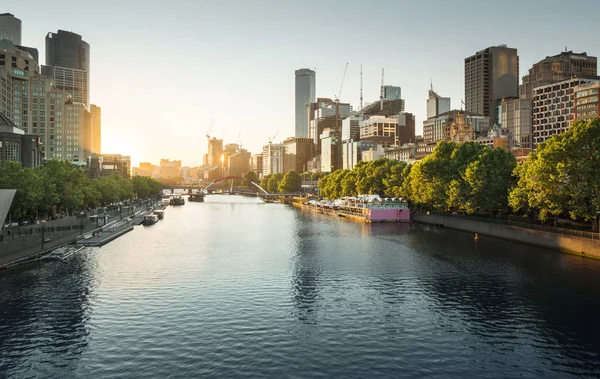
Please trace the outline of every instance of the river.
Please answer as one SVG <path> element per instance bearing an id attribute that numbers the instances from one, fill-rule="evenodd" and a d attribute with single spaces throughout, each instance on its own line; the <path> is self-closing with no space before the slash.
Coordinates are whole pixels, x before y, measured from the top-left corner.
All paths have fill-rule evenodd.
<path id="1" fill-rule="evenodd" d="M 0 272 L 0 377 L 86 378 L 297 377 L 313 378 L 348 377 L 426 377 L 430 378 L 513 377 L 574 378 L 600 376 L 600 261 L 593 260 L 485 237 L 475 242 L 471 234 L 425 226 L 364 224 L 236 196 L 208 196 L 205 202 L 167 208 L 165 219 L 154 225 L 139 228 L 101 248 L 90 248 L 66 262 L 37 263 Z"/>

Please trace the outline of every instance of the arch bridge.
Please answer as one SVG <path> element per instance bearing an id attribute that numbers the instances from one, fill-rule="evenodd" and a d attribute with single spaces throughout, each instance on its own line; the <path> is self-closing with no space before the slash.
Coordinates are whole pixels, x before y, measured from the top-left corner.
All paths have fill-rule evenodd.
<path id="1" fill-rule="evenodd" d="M 200 192 L 207 193 L 208 189 L 217 183 L 229 180 L 231 180 L 231 183 L 229 192 L 230 194 L 237 193 L 250 193 L 252 192 L 235 189 L 235 192 L 233 186 L 234 180 L 242 180 L 254 186 L 259 189 L 262 193 L 257 196 L 267 196 L 271 195 L 271 194 L 254 181 L 245 178 L 240 176 L 227 176 L 215 180 L 209 183 L 204 187 L 200 189 Z"/>

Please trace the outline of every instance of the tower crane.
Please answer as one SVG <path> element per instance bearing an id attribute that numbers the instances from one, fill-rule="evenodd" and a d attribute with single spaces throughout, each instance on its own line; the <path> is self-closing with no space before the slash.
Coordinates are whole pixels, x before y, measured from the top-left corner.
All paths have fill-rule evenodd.
<path id="1" fill-rule="evenodd" d="M 364 109 L 363 108 L 363 81 L 362 64 L 360 67 L 360 110 Z"/>
<path id="2" fill-rule="evenodd" d="M 384 90 L 384 69 L 382 68 L 381 78 L 380 95 L 380 111 L 384 110 L 383 109 Z"/>
<path id="3" fill-rule="evenodd" d="M 347 74 L 348 67 L 348 63 L 346 63 L 342 80 L 340 87 L 338 91 L 337 96 L 335 96 L 335 101 L 339 103 L 343 86 L 344 85 Z"/>
<path id="4" fill-rule="evenodd" d="M 273 141 L 277 136 L 279 132 L 278 130 L 273 136 L 274 137 L 269 137 L 269 144 L 272 144 Z"/>

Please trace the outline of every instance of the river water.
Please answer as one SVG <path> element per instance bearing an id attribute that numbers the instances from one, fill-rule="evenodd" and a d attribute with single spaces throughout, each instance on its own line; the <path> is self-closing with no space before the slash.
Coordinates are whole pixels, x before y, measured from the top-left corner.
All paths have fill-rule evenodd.
<path id="1" fill-rule="evenodd" d="M 91 248 L 65 262 L 38 263 L 0 272 L 0 377 L 88 378 L 295 377 L 317 378 L 342 377 L 426 377 L 430 378 L 511 377 L 573 378 L 600 376 L 600 262 L 481 236 L 476 242 L 471 234 L 423 226 L 363 224 L 235 196 L 208 196 L 205 203 L 192 203 L 167 209 L 165 219 L 152 226 L 139 228 L 101 248 Z"/>

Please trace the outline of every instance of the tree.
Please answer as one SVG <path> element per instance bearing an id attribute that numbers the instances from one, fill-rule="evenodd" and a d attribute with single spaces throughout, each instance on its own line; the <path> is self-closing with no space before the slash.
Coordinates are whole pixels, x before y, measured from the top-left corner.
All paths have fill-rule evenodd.
<path id="1" fill-rule="evenodd" d="M 300 175 L 294 170 L 289 170 L 285 175 L 279 184 L 278 187 L 279 192 L 285 193 L 289 193 L 298 192 L 301 190 L 302 179 Z"/>
<path id="2" fill-rule="evenodd" d="M 269 179 L 271 178 L 272 174 L 264 175 L 260 182 L 260 186 L 268 191 L 268 188 L 267 190 Z"/>
<path id="3" fill-rule="evenodd" d="M 600 166 L 600 119 L 596 118 L 587 122 L 581 121 L 575 121 L 565 133 L 554 136 L 545 142 L 539 145 L 537 151 L 533 153 L 521 164 L 515 169 L 514 174 L 518 179 L 516 187 L 510 192 L 509 202 L 513 210 L 527 213 L 539 212 L 538 218 L 542 221 L 546 221 L 551 217 L 566 213 L 573 219 L 580 218 L 587 221 L 591 221 L 597 231 L 597 218 L 600 207 L 600 176 L 597 171 Z"/>
<path id="4" fill-rule="evenodd" d="M 262 187 L 264 188 L 270 193 L 278 193 L 279 183 L 283 178 L 283 175 L 280 173 L 276 173 L 272 175 L 271 175 L 269 179 L 268 180 L 267 187 Z"/>
<path id="5" fill-rule="evenodd" d="M 259 178 L 258 180 L 258 175 L 253 171 L 248 171 L 243 177 L 247 180 L 251 181 L 258 184 Z M 247 183 L 248 186 L 253 186 L 249 183 Z"/>

